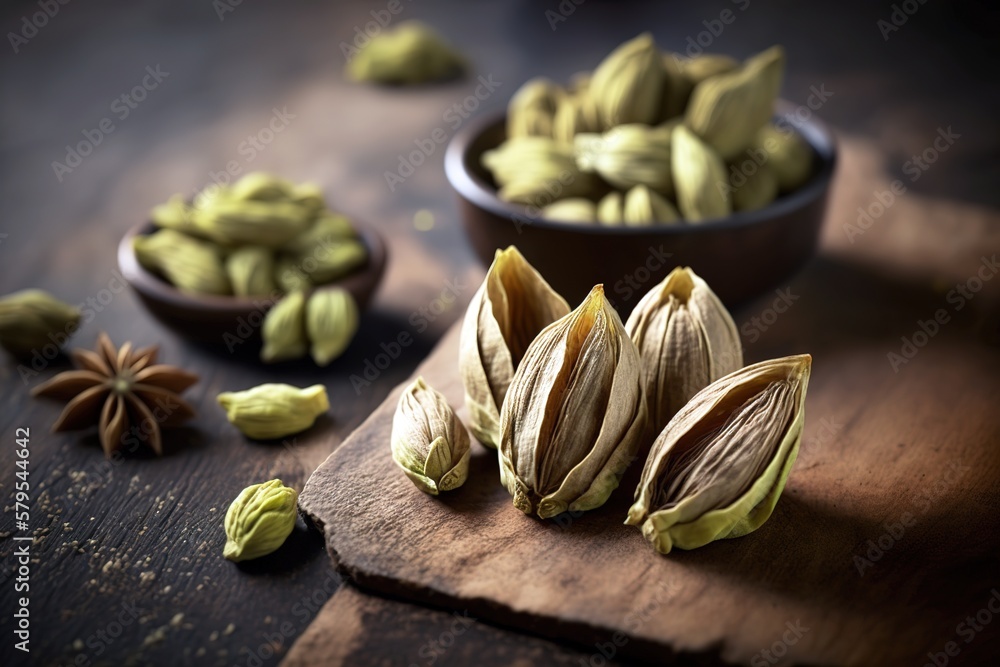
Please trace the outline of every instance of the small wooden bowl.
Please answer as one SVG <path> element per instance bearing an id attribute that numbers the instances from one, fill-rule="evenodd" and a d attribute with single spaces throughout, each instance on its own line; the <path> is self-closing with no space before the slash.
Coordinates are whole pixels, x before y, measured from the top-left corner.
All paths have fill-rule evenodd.
<path id="1" fill-rule="evenodd" d="M 813 174 L 804 186 L 777 199 L 765 208 L 700 223 L 643 227 L 613 227 L 527 218 L 524 207 L 499 200 L 494 180 L 481 163 L 482 153 L 499 145 L 505 138 L 505 116 L 488 116 L 470 123 L 452 139 L 446 153 L 445 168 L 449 182 L 458 195 L 464 228 L 475 252 L 487 267 L 492 261 L 496 250 L 513 244 L 572 306 L 580 302 L 594 285 L 603 282 L 607 296 L 625 318 L 637 301 L 677 265 L 689 266 L 704 279 L 727 305 L 734 306 L 780 285 L 815 253 L 836 160 L 834 137 L 822 123 L 812 118 L 794 129 L 814 149 Z M 795 109 L 789 102 L 780 102 L 776 118 Z"/>
<path id="2" fill-rule="evenodd" d="M 162 323 L 185 338 L 202 343 L 226 347 L 231 352 L 252 348 L 255 353 L 260 346 L 260 327 L 265 314 L 279 299 L 269 296 L 244 298 L 231 296 L 197 295 L 182 293 L 162 278 L 143 267 L 136 257 L 133 246 L 133 238 L 138 235 L 148 234 L 155 230 L 155 225 L 150 222 L 137 225 L 128 231 L 120 242 L 118 250 L 118 263 L 122 274 L 149 312 Z M 340 287 L 351 293 L 361 312 L 366 308 L 382 279 L 387 259 L 387 250 L 381 235 L 369 225 L 355 222 L 354 226 L 368 251 L 367 263 L 343 279 L 314 288 L 320 290 Z"/>

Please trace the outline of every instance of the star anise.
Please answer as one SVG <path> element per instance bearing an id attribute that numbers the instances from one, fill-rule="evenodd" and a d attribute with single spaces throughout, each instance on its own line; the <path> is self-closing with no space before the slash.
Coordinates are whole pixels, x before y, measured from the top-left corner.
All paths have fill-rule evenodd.
<path id="1" fill-rule="evenodd" d="M 33 390 L 33 395 L 70 400 L 53 426 L 52 432 L 84 429 L 97 423 L 102 447 L 108 458 L 123 446 L 126 434 L 131 433 L 137 440 L 145 440 L 158 455 L 162 455 L 161 426 L 174 426 L 194 416 L 195 410 L 178 395 L 198 381 L 198 376 L 175 367 L 157 363 L 158 348 L 154 346 L 136 349 L 128 341 L 117 350 L 106 333 L 100 333 L 96 351 L 76 349 L 70 353 L 78 370 L 63 372 Z"/>

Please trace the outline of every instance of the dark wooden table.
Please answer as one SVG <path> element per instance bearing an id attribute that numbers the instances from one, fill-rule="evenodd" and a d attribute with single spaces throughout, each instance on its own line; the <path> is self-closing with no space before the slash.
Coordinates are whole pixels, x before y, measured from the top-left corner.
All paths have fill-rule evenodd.
<path id="1" fill-rule="evenodd" d="M 417 17 L 434 25 L 471 58 L 474 71 L 463 81 L 415 90 L 387 90 L 347 84 L 341 76 L 344 44 L 387 6 L 385 2 L 266 6 L 222 1 L 133 6 L 108 3 L 63 5 L 35 34 L 22 23 L 40 10 L 34 2 L 6 3 L 1 26 L 27 38 L 3 45 L 0 105 L 1 190 L 6 206 L 0 233 L 0 293 L 38 286 L 94 312 L 71 344 L 89 347 L 103 330 L 117 343 L 161 344 L 163 360 L 199 372 L 202 381 L 187 393 L 200 411 L 189 426 L 169 433 L 161 460 L 142 452 L 107 466 L 94 436 L 47 434 L 61 406 L 28 397 L 29 388 L 67 366 L 63 359 L 24 379 L 13 359 L 0 361 L 0 487 L 6 509 L 0 517 L 0 664 L 276 664 L 339 588 L 324 615 L 352 638 L 333 662 L 344 664 L 466 664 L 476 655 L 485 664 L 577 664 L 591 654 L 487 626 L 464 635 L 461 651 L 428 649 L 453 622 L 449 615 L 340 588 L 318 536 L 302 527 L 276 556 L 237 567 L 222 558 L 222 515 L 243 486 L 276 476 L 299 489 L 310 473 L 418 363 L 462 312 L 483 273 L 464 242 L 441 166 L 442 146 L 391 192 L 384 176 L 437 127 L 455 132 L 450 107 L 474 91 L 480 74 L 501 84 L 473 113 L 500 110 L 519 83 L 539 73 L 559 80 L 592 65 L 614 45 L 642 30 L 652 30 L 661 46 L 683 51 L 729 7 L 735 19 L 710 39 L 709 49 L 744 56 L 778 41 L 787 47 L 790 65 L 782 96 L 805 105 L 817 90 L 828 91 L 818 114 L 892 178 L 905 178 L 911 195 L 996 209 L 1000 204 L 997 14 L 974 3 L 927 3 L 886 39 L 877 21 L 891 19 L 891 3 L 720 2 L 715 5 L 667 2 L 404 2 L 394 21 Z M 376 225 L 388 237 L 391 256 L 386 280 L 348 355 L 322 370 L 305 363 L 270 367 L 187 344 L 150 319 L 116 274 L 115 247 L 124 231 L 170 194 L 195 192 L 233 165 L 241 171 L 263 169 L 322 184 L 333 206 Z M 248 443 L 226 423 L 214 395 L 266 381 L 327 385 L 332 409 L 314 428 L 282 445 Z M 31 654 L 13 651 L 10 613 L 15 606 L 14 437 L 20 426 L 31 430 Z M 962 137 L 915 181 L 906 163 L 949 126 Z M 415 340 L 367 386 L 351 380 L 403 332 Z M 88 135 L 101 140 L 70 172 L 52 166 Z M 148 67 L 158 72 L 133 108 L 114 100 L 142 85 Z M 413 215 L 424 208 L 435 216 L 433 229 L 416 229 Z M 841 211 L 826 233 L 837 236 L 853 214 Z"/>

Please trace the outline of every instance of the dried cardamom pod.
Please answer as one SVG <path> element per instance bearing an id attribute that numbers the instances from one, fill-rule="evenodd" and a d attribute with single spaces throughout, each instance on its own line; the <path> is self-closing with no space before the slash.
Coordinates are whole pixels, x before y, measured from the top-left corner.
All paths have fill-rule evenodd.
<path id="1" fill-rule="evenodd" d="M 301 432 L 312 426 L 317 417 L 330 409 L 325 386 L 317 384 L 303 389 L 285 384 L 263 384 L 244 391 L 220 393 L 216 399 L 227 412 L 227 419 L 247 437 L 261 440 L 278 439 Z"/>
<path id="2" fill-rule="evenodd" d="M 261 329 L 263 344 L 260 355 L 261 360 L 268 363 L 300 358 L 306 355 L 308 347 L 305 331 L 305 294 L 299 290 L 287 294 L 276 303 L 266 314 Z"/>
<path id="3" fill-rule="evenodd" d="M 623 224 L 624 220 L 624 211 L 623 213 L 624 202 L 622 193 L 613 190 L 603 197 L 598 203 L 596 209 L 598 222 L 603 225 L 614 226 L 619 226 Z"/>
<path id="4" fill-rule="evenodd" d="M 596 222 L 596 209 L 593 202 L 584 198 L 569 198 L 557 201 L 543 208 L 541 212 L 544 219 L 560 222 L 567 222 L 590 223 Z"/>
<path id="5" fill-rule="evenodd" d="M 542 518 L 550 518 L 567 511 L 586 511 L 603 505 L 640 448 L 646 426 L 646 408 L 642 393 L 639 352 L 626 333 L 617 313 L 604 296 L 603 286 L 597 285 L 578 308 L 541 331 L 528 348 L 512 380 L 502 407 L 499 450 L 501 481 L 513 497 L 513 505 L 527 514 L 536 513 Z"/>
<path id="6" fill-rule="evenodd" d="M 669 553 L 673 547 L 691 550 L 718 539 L 739 537 L 758 529 L 769 517 L 781 493 L 797 455 L 803 429 L 805 396 L 812 363 L 809 355 L 797 355 L 754 364 L 719 379 L 694 396 L 657 436 L 645 465 L 626 524 L 640 526 L 644 535 L 661 554 Z"/>
<path id="7" fill-rule="evenodd" d="M 283 251 L 293 255 L 306 256 L 317 252 L 328 244 L 333 242 L 357 238 L 357 233 L 349 219 L 341 214 L 327 211 L 319 214 L 309 228 L 291 240 L 282 247 Z"/>
<path id="8" fill-rule="evenodd" d="M 755 171 L 749 175 L 744 177 L 745 181 L 738 187 L 734 187 L 732 191 L 732 200 L 734 211 L 751 211 L 760 209 L 773 201 L 778 196 L 778 183 L 768 161 L 759 165 L 755 165 Z"/>
<path id="9" fill-rule="evenodd" d="M 663 120 L 669 120 L 683 115 L 693 88 L 693 84 L 685 74 L 683 66 L 684 59 L 678 54 L 669 52 L 662 55 L 662 63 L 664 75 L 663 93 L 659 117 Z"/>
<path id="10" fill-rule="evenodd" d="M 680 222 L 680 216 L 673 204 L 657 192 L 650 190 L 646 185 L 636 185 L 627 192 L 624 198 L 623 213 L 623 221 L 626 226 L 643 226 L 656 223 L 665 224 Z"/>
<path id="11" fill-rule="evenodd" d="M 246 244 L 261 245 L 273 248 L 280 247 L 307 229 L 312 221 L 312 212 L 300 205 L 289 201 L 238 200 L 229 195 L 215 197 L 210 205 L 195 208 L 192 214 L 193 223 L 203 234 L 222 245 L 241 245 Z"/>
<path id="12" fill-rule="evenodd" d="M 784 53 L 780 46 L 775 46 L 747 60 L 741 68 L 735 71 L 710 77 L 698 84 L 692 93 L 686 116 L 687 125 L 718 152 L 723 159 L 728 160 L 735 158 L 753 142 L 759 129 L 771 119 L 781 83 L 784 66 Z"/>
<path id="13" fill-rule="evenodd" d="M 325 243 L 313 252 L 302 257 L 299 266 L 302 271 L 314 285 L 321 285 L 338 280 L 350 274 L 365 264 L 368 258 L 367 248 L 360 240 L 347 238 Z"/>
<path id="14" fill-rule="evenodd" d="M 463 58 L 454 51 L 433 31 L 425 25 L 416 21 L 405 21 L 393 29 L 385 30 L 371 39 L 347 64 L 346 73 L 352 79 L 358 81 L 371 81 L 390 84 L 417 84 L 425 82 L 452 78 L 460 74 L 464 68 Z"/>
<path id="15" fill-rule="evenodd" d="M 308 300 L 306 310 L 306 333 L 311 345 L 311 356 L 317 365 L 325 366 L 342 354 L 354 337 L 359 325 L 359 314 L 357 306 L 351 294 L 343 289 L 335 287 L 316 291 Z"/>
<path id="16" fill-rule="evenodd" d="M 626 329 L 640 352 L 643 364 L 642 370 L 645 394 L 649 410 L 649 422 L 653 432 L 659 432 L 674 415 L 699 391 L 717 379 L 743 366 L 742 349 L 738 330 L 726 308 L 704 280 L 687 267 L 677 267 L 661 282 L 644 295 L 627 320 Z"/>
<path id="17" fill-rule="evenodd" d="M 596 171 L 605 181 L 618 188 L 626 190 L 636 185 L 644 185 L 669 197 L 673 192 L 673 179 L 671 175 L 671 134 L 645 125 L 631 124 L 617 126 L 602 135 L 582 134 L 575 137 L 574 146 L 578 166 L 584 171 Z"/>
<path id="18" fill-rule="evenodd" d="M 233 251 L 226 259 L 225 266 L 234 294 L 241 297 L 252 296 L 269 295 L 276 291 L 277 287 L 274 281 L 274 257 L 271 249 L 260 246 L 244 246 Z"/>
<path id="19" fill-rule="evenodd" d="M 605 58 L 594 71 L 590 84 L 589 91 L 600 113 L 603 124 L 608 127 L 629 123 L 643 123 L 651 125 L 659 119 L 664 76 L 662 60 L 650 33 L 645 33 L 620 45 Z"/>
<path id="20" fill-rule="evenodd" d="M 194 224 L 191 214 L 191 209 L 181 194 L 175 194 L 169 198 L 167 202 L 156 206 L 152 209 L 150 216 L 153 222 L 157 227 L 169 229 L 196 236 L 203 236 Z"/>
<path id="21" fill-rule="evenodd" d="M 81 316 L 80 309 L 63 302 L 44 291 L 36 289 L 29 289 L 6 295 L 0 299 L 0 345 L 16 356 L 26 356 L 50 345 L 60 348 L 77 329 Z"/>
<path id="22" fill-rule="evenodd" d="M 568 305 L 527 261 L 513 245 L 497 253 L 482 284 L 473 297 L 466 312 L 461 329 L 459 367 L 465 391 L 465 402 L 470 414 L 470 429 L 479 441 L 490 448 L 496 448 L 499 436 L 500 409 L 515 371 L 530 344 L 541 330 L 570 311 Z"/>
<path id="23" fill-rule="evenodd" d="M 467 480 L 470 457 L 470 440 L 465 428 L 443 395 L 425 383 L 423 377 L 419 377 L 403 390 L 393 420 L 391 443 L 393 459 L 411 481 L 422 491 L 434 495 L 460 487 Z"/>
<path id="24" fill-rule="evenodd" d="M 282 254 L 277 257 L 275 264 L 274 280 L 281 290 L 288 293 L 307 290 L 311 287 L 311 283 L 308 277 L 301 267 L 301 262 L 294 257 Z"/>
<path id="25" fill-rule="evenodd" d="M 601 125 L 596 105 L 585 91 L 577 95 L 565 96 L 560 100 L 553 120 L 552 137 L 559 142 L 572 145 L 575 137 L 579 133 L 600 131 Z"/>
<path id="26" fill-rule="evenodd" d="M 305 209 L 309 214 L 318 215 L 325 211 L 330 215 L 338 215 L 326 210 L 327 206 L 322 190 L 317 184 L 311 183 L 305 183 L 297 185 L 293 185 L 289 200 Z"/>
<path id="27" fill-rule="evenodd" d="M 710 54 L 706 53 L 699 56 L 681 61 L 681 70 L 693 87 L 709 78 L 717 75 L 724 74 L 737 70 L 740 66 L 740 62 L 729 56 L 721 54 Z"/>
<path id="28" fill-rule="evenodd" d="M 768 156 L 767 163 L 776 179 L 780 192 L 791 192 L 803 185 L 812 174 L 813 152 L 809 145 L 792 129 L 779 129 L 773 125 L 767 124 L 758 131 L 754 146 L 765 151 Z"/>
<path id="29" fill-rule="evenodd" d="M 163 276 L 181 292 L 193 294 L 211 294 L 226 295 L 232 292 L 219 250 L 211 243 L 199 240 L 172 229 L 161 229 L 151 234 L 133 237 L 133 247 L 138 261 L 146 268 Z"/>
<path id="30" fill-rule="evenodd" d="M 230 506 L 226 514 L 224 525 L 227 538 L 223 553 L 224 557 L 235 562 L 258 558 L 275 551 L 283 544 L 294 528 L 296 522 L 298 493 L 292 488 L 284 486 L 280 478 L 263 483 L 252 485 L 243 490 Z"/>
<path id="31" fill-rule="evenodd" d="M 483 154 L 482 162 L 492 173 L 495 181 L 500 187 L 498 196 L 505 201 L 541 206 L 552 201 L 555 193 L 562 197 L 586 196 L 596 186 L 594 176 L 579 171 L 573 153 L 573 148 L 545 137 L 520 137 L 505 142 L 500 146 Z"/>
<path id="32" fill-rule="evenodd" d="M 559 86 L 547 79 L 538 77 L 525 82 L 514 94 L 508 104 L 507 117 L 507 138 L 534 136 L 553 137 L 553 121 L 559 101 L 564 95 Z"/>
<path id="33" fill-rule="evenodd" d="M 291 200 L 295 191 L 295 186 L 290 182 L 270 174 L 262 172 L 250 172 L 235 182 L 230 189 L 230 194 L 234 200 L 249 200 L 274 202 Z"/>
<path id="34" fill-rule="evenodd" d="M 673 130 L 671 143 L 672 159 L 671 163 L 678 206 L 684 220 L 694 222 L 725 217 L 731 213 L 731 206 L 724 164 L 716 153 L 685 126 L 678 126 Z"/>

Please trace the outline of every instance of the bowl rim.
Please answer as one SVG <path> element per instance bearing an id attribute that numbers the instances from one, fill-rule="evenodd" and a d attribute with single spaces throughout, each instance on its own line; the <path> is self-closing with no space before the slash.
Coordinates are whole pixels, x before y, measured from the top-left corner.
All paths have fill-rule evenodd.
<path id="1" fill-rule="evenodd" d="M 828 126 L 813 114 L 804 121 L 798 120 L 794 113 L 802 106 L 780 98 L 776 103 L 772 121 L 780 119 L 810 145 L 820 162 L 815 174 L 806 184 L 760 209 L 733 213 L 726 217 L 675 225 L 658 225 L 638 227 L 612 226 L 565 221 L 554 221 L 528 215 L 522 205 L 501 201 L 494 187 L 467 169 L 465 163 L 472 145 L 486 132 L 506 120 L 506 110 L 492 114 L 485 114 L 466 125 L 449 142 L 444 159 L 446 176 L 453 189 L 468 202 L 497 216 L 537 228 L 584 234 L 617 236 L 658 234 L 673 235 L 708 233 L 758 224 L 790 213 L 821 197 L 828 188 L 837 162 L 838 151 L 836 139 Z"/>
<path id="2" fill-rule="evenodd" d="M 133 226 L 127 230 L 119 243 L 117 257 L 120 271 L 126 280 L 135 290 L 176 307 L 194 311 L 231 313 L 235 315 L 260 308 L 262 303 L 271 306 L 284 297 L 286 293 L 241 297 L 226 295 L 193 295 L 184 293 L 141 265 L 135 254 L 132 240 L 135 236 L 148 234 L 158 228 L 151 220 Z M 344 283 L 356 279 L 365 274 L 371 274 L 375 283 L 380 281 L 386 264 L 387 252 L 384 240 L 381 235 L 372 225 L 352 219 L 351 224 L 368 250 L 368 262 L 364 268 L 335 281 L 314 287 L 315 291 L 339 287 L 347 288 Z"/>

